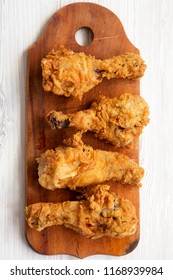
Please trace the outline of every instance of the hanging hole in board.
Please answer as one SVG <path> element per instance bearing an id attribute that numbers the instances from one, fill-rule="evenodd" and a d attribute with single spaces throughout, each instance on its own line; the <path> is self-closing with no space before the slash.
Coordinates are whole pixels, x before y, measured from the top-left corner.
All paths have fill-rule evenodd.
<path id="1" fill-rule="evenodd" d="M 77 43 L 81 46 L 86 46 L 91 44 L 94 38 L 94 34 L 92 30 L 88 27 L 82 27 L 76 31 L 75 35 L 75 39 Z"/>

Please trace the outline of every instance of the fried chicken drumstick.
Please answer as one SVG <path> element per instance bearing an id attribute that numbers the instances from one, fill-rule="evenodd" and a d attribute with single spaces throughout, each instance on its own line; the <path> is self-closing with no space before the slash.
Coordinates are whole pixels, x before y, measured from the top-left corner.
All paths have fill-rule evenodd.
<path id="1" fill-rule="evenodd" d="M 52 50 L 46 57 L 42 59 L 41 63 L 42 69 L 43 83 L 43 87 L 45 91 L 50 91 L 58 95 L 63 95 L 67 97 L 72 96 L 76 97 L 81 100 L 84 93 L 87 92 L 95 86 L 102 82 L 103 78 L 105 77 L 108 79 L 114 78 L 118 78 L 137 79 L 143 76 L 145 71 L 146 67 L 143 60 L 139 54 L 131 53 L 127 53 L 107 59 L 103 60 L 97 59 L 93 56 L 82 53 L 76 53 L 61 46 L 57 51 Z"/>
<path id="2" fill-rule="evenodd" d="M 144 170 L 132 159 L 120 153 L 101 150 L 95 150 L 90 146 L 84 145 L 81 139 L 81 133 L 79 132 L 74 135 L 74 139 L 68 142 L 68 147 L 59 146 L 54 150 L 48 150 L 39 157 L 36 161 L 39 163 L 38 168 L 39 182 L 42 187 L 52 190 L 59 188 L 66 188 L 75 189 L 78 187 L 84 187 L 101 183 L 110 180 L 117 181 L 126 184 L 135 184 L 140 186 L 140 181 L 143 176 Z"/>
<path id="3" fill-rule="evenodd" d="M 110 98 L 102 96 L 92 103 L 90 108 L 73 114 L 64 114 L 60 111 L 51 111 L 47 116 L 48 121 L 52 129 L 59 129 L 69 127 L 74 127 L 79 130 L 95 132 L 95 135 L 102 139 L 104 139 L 113 144 L 117 147 L 121 147 L 126 146 L 133 141 L 135 136 L 139 136 L 142 132 L 143 128 L 149 121 L 149 109 L 147 104 L 142 97 L 137 95 L 133 95 L 129 93 L 124 93 L 118 97 Z"/>
<path id="4" fill-rule="evenodd" d="M 40 231 L 47 227 L 55 225 L 62 225 L 90 238 L 96 239 L 105 236 L 120 238 L 134 234 L 136 232 L 138 220 L 136 214 L 136 210 L 133 204 L 128 200 L 123 198 L 119 198 L 113 193 L 108 191 L 110 186 L 104 185 L 102 186 L 97 186 L 93 188 L 91 196 L 87 196 L 86 200 L 74 201 L 69 201 L 58 203 L 38 203 L 29 205 L 26 209 L 26 219 L 30 227 L 38 231 Z"/>

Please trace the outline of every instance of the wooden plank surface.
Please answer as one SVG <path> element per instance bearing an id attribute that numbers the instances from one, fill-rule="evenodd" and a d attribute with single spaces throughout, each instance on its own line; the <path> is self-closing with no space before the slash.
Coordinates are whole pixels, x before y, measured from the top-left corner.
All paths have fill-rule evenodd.
<path id="1" fill-rule="evenodd" d="M 139 81 L 122 80 L 118 79 L 106 80 L 86 94 L 84 96 L 82 102 L 72 97 L 68 98 L 44 92 L 42 86 L 42 81 L 40 61 L 50 50 L 58 48 L 62 43 L 67 49 L 69 48 L 76 52 L 83 52 L 94 55 L 97 58 L 105 59 L 129 51 L 137 53 L 139 52 L 135 47 L 128 39 L 121 23 L 117 16 L 107 9 L 99 5 L 88 3 L 76 3 L 64 7 L 56 12 L 49 21 L 43 33 L 34 45 L 28 51 L 27 87 L 26 118 L 26 205 L 37 202 L 56 202 L 75 199 L 75 193 L 67 189 L 51 191 L 43 189 L 38 182 L 37 167 L 36 158 L 47 149 L 54 148 L 63 143 L 63 139 L 71 136 L 74 132 L 73 128 L 57 131 L 52 131 L 47 123 L 45 116 L 50 111 L 54 109 L 69 113 L 75 112 L 80 109 L 84 109 L 101 94 L 112 97 L 117 96 L 125 92 L 130 92 L 135 94 L 139 94 Z M 96 240 L 92 240 L 78 234 L 73 231 L 62 226 L 55 226 L 47 228 L 41 232 L 37 232 L 26 225 L 26 234 L 28 242 L 34 250 L 42 254 L 67 254 L 74 255 L 81 258 L 91 255 L 100 254 L 117 255 L 123 255 L 132 251 L 137 245 L 139 238 L 139 226 L 136 234 L 122 239 L 110 238 L 106 237 Z M 136 207 L 139 217 L 139 191 L 138 187 L 134 186 L 127 187 L 120 184 L 110 182 L 111 188 L 122 197 L 130 199 Z M 94 34 L 93 42 L 87 46 L 80 46 L 75 40 L 75 34 L 78 29 L 85 26 L 90 28 Z M 92 133 L 88 133 L 83 137 L 85 143 L 90 145 L 95 148 L 115 151 L 116 149 L 111 144 L 107 144 L 103 141 L 95 138 Z M 132 148 L 117 149 L 138 161 L 139 154 L 138 143 L 138 139 L 135 139 Z"/>
<path id="2" fill-rule="evenodd" d="M 95 267 L 97 259 L 109 267 L 111 262 L 131 260 L 136 266 L 136 260 L 173 260 L 173 244 L 172 240 L 173 232 L 172 220 L 173 212 L 173 205 L 172 201 L 173 193 L 172 181 L 173 151 L 172 141 L 173 137 L 172 121 L 173 117 L 173 85 L 172 81 L 173 69 L 171 62 L 173 58 L 173 34 L 172 30 L 173 22 L 173 0 L 153 0 L 149 1 L 137 0 L 89 0 L 106 7 L 116 14 L 122 20 L 126 33 L 133 44 L 139 48 L 142 56 L 147 64 L 147 70 L 140 83 L 140 92 L 150 106 L 150 123 L 145 129 L 140 139 L 140 161 L 145 170 L 145 176 L 142 182 L 143 186 L 140 190 L 140 220 L 141 224 L 140 241 L 136 249 L 129 254 L 119 257 L 107 255 L 97 255 L 88 257 L 86 261 L 90 260 Z M 1 225 L 0 234 L 1 243 L 0 250 L 0 260 L 14 260 L 14 264 L 18 260 L 32 260 L 33 266 L 36 260 L 45 260 L 49 266 L 56 265 L 58 261 L 64 260 L 67 264 L 77 258 L 70 255 L 46 255 L 38 254 L 32 250 L 25 238 L 25 222 L 24 218 L 25 190 L 25 109 L 26 63 L 28 47 L 37 40 L 45 25 L 54 12 L 63 6 L 81 0 L 36 0 L 2 0 L 0 4 L 0 85 L 5 103 L 6 130 L 5 138 L 1 147 L 0 162 L 0 183 L 1 189 L 0 196 L 1 210 L 0 221 Z M 76 262 L 83 265 L 83 260 Z M 0 111 L 2 105 L 0 99 Z"/>

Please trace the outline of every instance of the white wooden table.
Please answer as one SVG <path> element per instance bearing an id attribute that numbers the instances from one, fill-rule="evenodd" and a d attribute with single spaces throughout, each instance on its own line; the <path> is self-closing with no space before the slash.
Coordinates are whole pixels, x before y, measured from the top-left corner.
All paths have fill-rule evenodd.
<path id="1" fill-rule="evenodd" d="M 118 259 L 123 260 L 173 259 L 173 146 L 172 142 L 173 136 L 173 17 L 173 0 L 96 0 L 91 2 L 103 5 L 111 10 L 119 17 L 123 24 L 128 37 L 135 46 L 139 48 L 148 66 L 145 76 L 141 81 L 141 94 L 146 100 L 150 106 L 150 115 L 151 121 L 141 138 L 140 157 L 141 164 L 145 169 L 145 175 L 140 193 L 141 199 L 141 236 L 139 246 L 130 254 L 122 257 L 104 256 L 92 256 L 86 259 Z M 53 0 L 0 0 L 0 87 L 1 91 L 0 100 L 0 123 L 2 119 L 2 110 L 5 109 L 5 125 L 3 129 L 6 137 L 2 137 L 2 128 L 0 132 L 0 185 L 1 189 L 0 194 L 0 259 L 77 259 L 69 255 L 53 256 L 45 256 L 35 253 L 28 245 L 25 239 L 24 222 L 25 178 L 24 158 L 25 154 L 25 84 L 27 49 L 39 36 L 47 21 L 56 10 L 65 5 L 76 1 L 67 0 L 63 1 Z"/>

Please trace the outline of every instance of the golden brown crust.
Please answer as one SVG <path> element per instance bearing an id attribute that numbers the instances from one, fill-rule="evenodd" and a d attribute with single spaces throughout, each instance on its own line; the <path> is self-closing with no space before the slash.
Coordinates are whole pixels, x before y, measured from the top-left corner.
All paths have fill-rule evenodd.
<path id="1" fill-rule="evenodd" d="M 45 58 L 43 58 L 41 62 L 43 79 L 43 87 L 45 91 L 51 91 L 58 95 L 63 95 L 67 97 L 71 95 L 75 97 L 82 98 L 82 93 L 89 90 L 100 82 L 100 81 L 95 74 L 93 68 L 93 61 L 95 58 L 91 56 L 87 56 L 83 53 L 74 53 L 73 51 L 65 49 L 62 45 L 57 51 L 52 50 Z"/>
<path id="2" fill-rule="evenodd" d="M 72 189 L 76 189 L 78 187 L 83 187 L 98 184 L 110 180 L 118 181 L 124 184 L 135 184 L 140 186 L 140 181 L 143 176 L 144 171 L 134 160 L 129 158 L 129 157 L 117 152 L 110 152 L 102 150 L 94 150 L 92 147 L 84 145 L 81 139 L 81 133 L 78 132 L 74 137 L 73 140 L 66 141 L 68 145 L 71 145 L 71 147 L 58 147 L 54 150 L 48 150 L 40 156 L 37 160 L 39 164 L 38 168 L 39 182 L 41 186 L 47 189 L 53 190 L 57 188 L 64 188 L 68 187 Z"/>
<path id="3" fill-rule="evenodd" d="M 85 194 L 87 200 L 75 201 L 68 201 L 60 203 L 38 203 L 30 205 L 26 208 L 26 219 L 30 227 L 40 231 L 49 226 L 56 225 L 63 225 L 87 237 L 94 238 L 98 238 L 105 236 L 120 238 L 134 234 L 137 229 L 138 220 L 136 214 L 136 210 L 133 204 L 128 199 L 120 198 L 115 194 L 109 191 L 109 186 L 104 185 L 102 186 L 97 186 L 92 189 L 92 193 Z"/>
<path id="4" fill-rule="evenodd" d="M 54 111 L 49 112 L 47 116 L 48 121 L 53 129 L 59 128 L 58 129 L 64 128 L 69 126 L 77 128 L 78 130 L 89 131 L 93 131 L 98 138 L 104 139 L 117 147 L 121 147 L 129 145 L 133 140 L 135 136 L 138 136 L 142 133 L 143 127 L 147 125 L 149 121 L 149 108 L 147 104 L 141 96 L 130 94 L 132 93 L 123 93 L 119 97 L 109 98 L 104 96 L 100 96 L 96 101 L 91 104 L 91 107 L 87 110 L 80 111 L 73 114 L 63 114 L 62 112 Z"/>
<path id="5" fill-rule="evenodd" d="M 103 78 L 105 77 L 109 79 L 114 78 L 118 78 L 137 79 L 143 76 L 146 68 L 146 66 L 140 55 L 132 53 L 128 53 L 108 59 L 103 60 L 97 59 L 93 56 L 89 55 L 88 56 L 83 53 L 76 53 L 71 50 L 68 50 L 61 46 L 57 51 L 52 50 L 46 57 L 42 59 L 41 63 L 42 69 L 43 83 L 43 87 L 45 91 L 50 91 L 58 95 L 63 95 L 67 97 L 72 96 L 82 99 L 83 94 L 87 92 L 95 86 L 102 82 Z"/>

